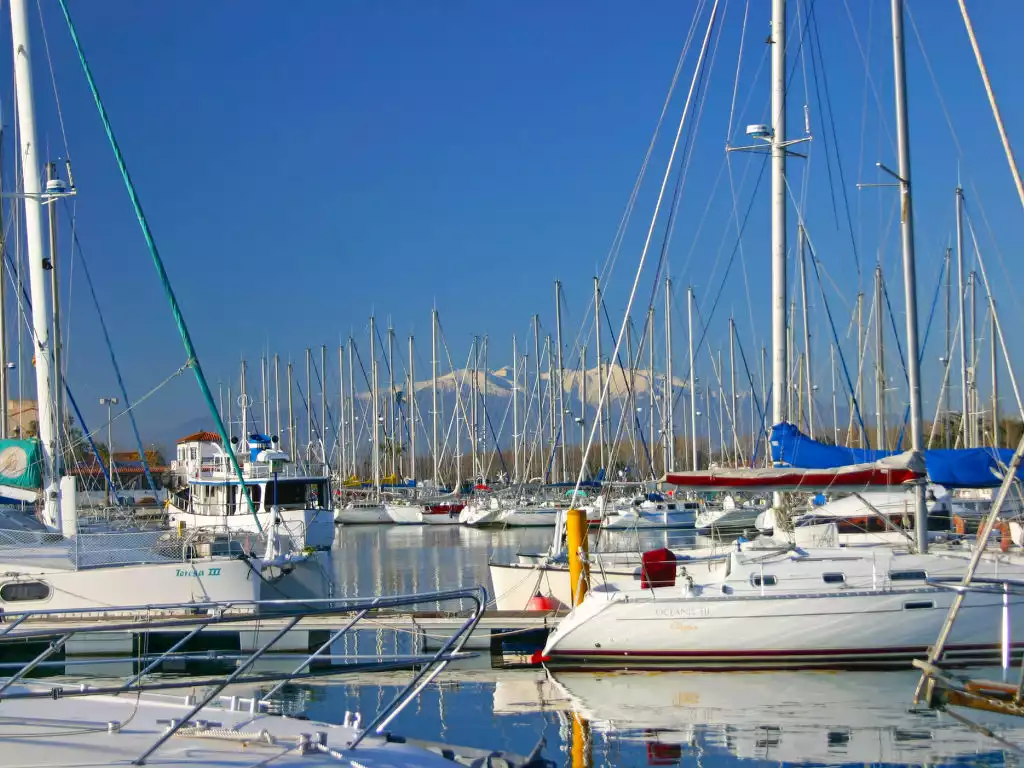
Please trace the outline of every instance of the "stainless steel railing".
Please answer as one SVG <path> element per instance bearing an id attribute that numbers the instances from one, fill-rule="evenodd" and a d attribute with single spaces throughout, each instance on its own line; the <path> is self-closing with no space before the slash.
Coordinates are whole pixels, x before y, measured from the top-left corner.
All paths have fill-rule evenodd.
<path id="1" fill-rule="evenodd" d="M 254 711 L 267 706 L 271 697 L 289 682 L 307 677 L 402 669 L 416 669 L 411 681 L 361 729 L 346 749 L 353 750 L 369 735 L 379 735 L 416 696 L 452 661 L 471 656 L 462 650 L 483 615 L 488 599 L 486 588 L 480 587 L 408 595 L 347 599 L 277 600 L 162 604 L 99 608 L 91 611 L 92 618 L 84 623 L 80 611 L 61 609 L 37 609 L 5 612 L 0 618 L 0 645 L 52 638 L 51 642 L 34 658 L 6 678 L 0 678 L 0 694 L 5 699 L 42 699 L 188 688 L 209 688 L 183 718 L 173 720 L 168 729 L 133 762 L 140 765 L 232 684 L 276 683 L 267 693 L 250 703 Z M 13 684 L 27 676 L 66 644 L 78 632 L 99 633 L 156 631 L 184 629 L 186 634 L 163 652 L 155 655 L 144 668 L 124 683 L 94 687 L 26 689 L 12 689 Z M 404 655 L 335 665 L 324 671 L 313 670 L 311 663 L 322 657 L 332 644 L 357 628 L 362 619 L 379 610 L 409 609 L 418 605 L 456 602 L 461 605 L 464 599 L 475 606 L 436 653 Z M 240 654 L 238 667 L 227 676 L 201 680 L 144 682 L 146 676 L 164 662 L 176 658 L 177 651 L 206 629 L 252 620 L 256 612 L 273 608 L 273 619 L 283 623 L 266 642 L 249 655 Z M 345 623 L 314 651 L 303 658 L 291 671 L 250 674 L 252 667 L 279 641 L 305 619 L 329 616 L 346 617 Z M 123 619 L 125 613 L 147 618 Z M 97 621 L 107 614 L 112 618 L 108 623 Z"/>

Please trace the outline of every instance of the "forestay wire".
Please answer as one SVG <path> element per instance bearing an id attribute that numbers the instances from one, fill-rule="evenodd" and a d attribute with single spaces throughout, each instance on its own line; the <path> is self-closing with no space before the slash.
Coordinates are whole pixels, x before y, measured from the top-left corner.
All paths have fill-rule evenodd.
<path id="1" fill-rule="evenodd" d="M 111 123 L 68 10 L 66 0 L 59 0 L 69 31 L 106 134 L 109 141 L 166 297 L 168 301 L 186 353 L 187 365 L 192 368 L 201 392 L 214 421 L 228 456 L 259 532 L 263 530 L 236 455 L 204 374 L 184 319 L 135 187 L 132 181 L 123 155 L 114 134 Z"/>

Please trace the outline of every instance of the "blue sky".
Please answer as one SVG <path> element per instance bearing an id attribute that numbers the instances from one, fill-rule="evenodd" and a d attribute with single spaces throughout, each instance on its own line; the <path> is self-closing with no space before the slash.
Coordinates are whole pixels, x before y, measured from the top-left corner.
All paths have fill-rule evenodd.
<path id="1" fill-rule="evenodd" d="M 69 5 L 210 380 L 234 378 L 242 356 L 257 367 L 261 348 L 298 360 L 305 346 L 335 345 L 351 332 L 364 342 L 368 315 L 420 340 L 419 370 L 427 371 L 430 309 L 436 302 L 455 358 L 463 358 L 473 334 L 490 336 L 492 366 L 510 356 L 512 332 L 526 337 L 532 313 L 553 331 L 553 279 L 565 283 L 567 338 L 575 338 L 654 126 L 697 2 L 484 2 L 235 2 L 139 3 L 127 0 L 72 1 Z M 805 89 L 814 130 L 806 220 L 823 264 L 836 284 L 828 299 L 844 334 L 859 280 L 867 290 L 876 257 L 880 256 L 897 314 L 903 311 L 893 190 L 855 190 L 856 181 L 879 182 L 875 161 L 895 166 L 888 1 L 840 0 L 814 3 L 834 121 L 827 121 L 797 55 L 797 0 L 792 0 L 790 132 L 801 132 Z M 958 155 L 911 26 L 907 30 L 922 325 L 949 237 L 958 167 L 978 226 L 984 213 L 993 230 L 979 231 L 1006 328 L 1024 320 L 1011 285 L 1021 277 L 1017 251 L 1021 212 L 955 3 L 915 0 L 909 4 L 965 153 Z M 184 357 L 57 7 L 46 3 L 46 29 L 77 187 L 77 227 L 132 395 L 148 392 L 178 368 Z M 744 9 L 744 0 L 722 0 L 722 25 L 668 264 L 684 308 L 683 287 L 694 284 L 700 306 L 709 308 L 736 236 L 723 160 Z M 742 242 L 747 281 L 738 263 L 728 278 L 708 336 L 713 348 L 725 342 L 727 314 L 735 312 L 743 346 L 752 351 L 768 341 L 768 197 L 765 177 Z M 116 386 L 81 279 L 69 269 L 70 377 L 90 420 L 100 416 L 96 399 Z M 999 32 L 1021 26 L 1024 8 L 1008 0 L 970 3 L 1011 138 L 1024 130 L 1013 41 Z M 618 324 L 696 56 L 692 49 L 606 296 Z M 742 144 L 745 124 L 768 121 L 767 2 L 751 1 L 732 141 Z M 201 412 L 196 386 L 182 377 L 153 395 L 137 412 L 144 430 L 161 438 Z M 31 7 L 40 139 L 55 157 L 65 155 L 37 14 Z M 833 216 L 826 156 L 831 156 L 834 194 L 841 204 L 835 157 L 842 159 L 862 270 L 858 277 L 842 208 Z M 761 158 L 731 156 L 739 208 L 748 206 Z M 816 374 L 827 389 L 827 325 L 814 287 Z M 937 363 L 926 364 L 926 413 L 935 397 Z M 10 84 L 1 91 L 5 125 L 12 124 Z M 685 349 L 685 325 L 677 329 L 677 374 Z M 799 190 L 802 163 L 791 162 L 791 183 Z M 941 313 L 931 342 L 941 338 Z"/>

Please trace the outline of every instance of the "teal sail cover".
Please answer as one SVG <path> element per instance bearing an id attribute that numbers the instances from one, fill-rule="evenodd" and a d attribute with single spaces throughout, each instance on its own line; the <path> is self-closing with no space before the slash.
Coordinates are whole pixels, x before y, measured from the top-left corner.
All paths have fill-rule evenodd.
<path id="1" fill-rule="evenodd" d="M 42 456 L 41 445 L 38 439 L 8 439 L 0 441 L 0 485 L 5 485 L 28 489 L 40 489 L 42 485 Z"/>

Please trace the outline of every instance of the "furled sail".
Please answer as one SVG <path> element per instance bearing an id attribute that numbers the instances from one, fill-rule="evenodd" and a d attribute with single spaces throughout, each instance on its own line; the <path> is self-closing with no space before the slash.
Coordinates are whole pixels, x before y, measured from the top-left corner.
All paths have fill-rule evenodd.
<path id="1" fill-rule="evenodd" d="M 664 482 L 683 487 L 707 491 L 746 491 L 753 492 L 814 490 L 857 491 L 872 488 L 898 486 L 922 478 L 925 473 L 925 465 L 919 454 L 910 451 L 881 458 L 876 461 L 837 467 L 807 469 L 795 467 L 751 468 L 717 468 L 704 471 L 667 473 Z"/>
<path id="2" fill-rule="evenodd" d="M 928 480 L 948 488 L 975 488 L 998 487 L 1013 453 L 1010 449 L 973 448 L 969 449 L 936 449 L 923 451 Z M 862 449 L 824 444 L 805 435 L 793 424 L 783 422 L 772 427 L 770 442 L 773 462 L 778 466 L 808 469 L 827 469 L 875 462 L 898 454 L 891 451 Z M 1024 479 L 1024 468 L 1018 472 L 1018 479 Z"/>

